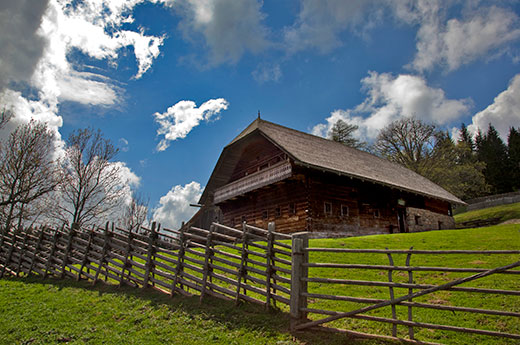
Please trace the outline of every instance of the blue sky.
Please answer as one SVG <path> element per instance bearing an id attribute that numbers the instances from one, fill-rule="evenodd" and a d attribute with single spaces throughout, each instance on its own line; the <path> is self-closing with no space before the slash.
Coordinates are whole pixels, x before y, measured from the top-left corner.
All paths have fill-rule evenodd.
<path id="1" fill-rule="evenodd" d="M 109 1 L 22 0 L 5 2 L 0 8 L 0 44 L 5 47 L 0 54 L 0 101 L 16 111 L 16 117 L 4 132 L 33 118 L 45 121 L 64 139 L 75 129 L 87 127 L 99 128 L 121 149 L 117 159 L 122 167 L 122 180 L 150 199 L 150 212 L 155 219 L 173 228 L 196 211 L 187 204 L 196 201 L 208 179 L 223 147 L 261 113 L 262 118 L 299 130 L 325 136 L 335 120 L 342 119 L 359 125 L 358 137 L 371 142 L 383 126 L 402 117 L 415 116 L 453 132 L 463 122 L 473 131 L 492 123 L 505 139 L 509 126 L 520 126 L 520 1 L 453 1 L 371 0 L 355 2 L 338 0 L 150 0 Z"/>

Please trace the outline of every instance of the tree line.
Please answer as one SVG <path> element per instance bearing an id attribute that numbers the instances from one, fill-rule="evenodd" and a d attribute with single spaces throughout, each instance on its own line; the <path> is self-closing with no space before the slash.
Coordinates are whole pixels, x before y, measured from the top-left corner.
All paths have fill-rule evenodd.
<path id="1" fill-rule="evenodd" d="M 90 128 L 76 130 L 69 135 L 65 147 L 59 147 L 60 143 L 55 134 L 45 123 L 33 120 L 15 128 L 8 137 L 0 142 L 0 226 L 4 231 L 13 227 L 28 226 L 36 222 L 56 224 L 66 223 L 70 226 L 84 226 L 111 219 L 117 222 L 126 228 L 134 230 L 147 221 L 148 205 L 143 196 L 135 195 L 128 196 L 128 187 L 121 178 L 120 166 L 112 162 L 119 151 L 111 141 L 105 138 L 100 130 L 94 130 Z M 0 115 L 0 130 L 13 118 L 13 112 L 4 109 Z"/>
<path id="2" fill-rule="evenodd" d="M 443 131 L 435 125 L 424 122 L 414 117 L 397 120 L 384 127 L 379 133 L 374 143 L 370 145 L 357 139 L 354 134 L 359 127 L 339 119 L 332 128 L 328 138 L 348 146 L 368 151 L 374 154 L 404 166 L 436 183 L 463 200 L 494 194 L 516 191 L 520 188 L 520 128 L 510 127 L 507 144 L 503 141 L 495 128 L 490 124 L 485 134 L 479 129 L 475 136 L 471 135 L 466 127 L 462 122 L 457 140 L 453 139 L 448 131 Z"/>

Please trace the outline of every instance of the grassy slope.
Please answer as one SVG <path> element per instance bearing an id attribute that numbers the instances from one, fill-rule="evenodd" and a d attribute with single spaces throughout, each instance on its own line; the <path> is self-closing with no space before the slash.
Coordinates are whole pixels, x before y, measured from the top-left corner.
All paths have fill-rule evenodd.
<path id="1" fill-rule="evenodd" d="M 520 249 L 520 225 L 505 225 L 476 229 L 434 231 L 410 234 L 381 235 L 334 240 L 311 240 L 311 247 L 379 248 L 404 249 L 411 248 L 441 250 L 450 249 L 493 250 Z M 414 309 L 414 321 L 493 330 L 520 334 L 520 323 L 517 319 L 476 314 L 456 313 L 426 309 Z M 516 296 L 499 296 L 470 293 L 440 291 L 414 300 L 420 302 L 520 312 L 520 299 Z M 458 267 L 492 268 L 518 261 L 518 255 L 460 255 L 411 255 L 411 265 Z M 449 344 L 515 344 L 519 342 L 481 336 L 463 335 L 448 331 L 435 331 L 417 328 L 415 332 L 419 339 L 436 341 Z M 309 292 L 316 293 L 387 299 L 389 295 L 388 287 L 366 287 L 338 284 L 309 283 Z M 388 281 L 387 273 L 375 270 L 345 270 L 321 268 L 310 268 L 310 276 L 346 279 Z M 343 254 L 311 253 L 310 262 L 363 263 L 385 265 L 390 261 L 385 254 Z M 518 275 L 495 275 L 462 285 L 475 287 L 518 290 L 520 280 Z M 375 329 L 382 334 L 391 334 L 391 325 L 361 320 L 344 319 L 331 324 L 336 327 L 351 329 L 373 333 Z M 416 272 L 413 278 L 415 283 L 424 284 L 441 284 L 457 278 L 471 275 L 471 273 Z M 310 308 L 344 311 L 356 309 L 366 304 L 334 301 L 311 300 Z M 393 282 L 408 282 L 407 272 L 393 272 Z M 388 308 L 368 313 L 375 316 L 391 317 L 391 309 Z M 397 255 L 392 255 L 395 265 L 405 265 L 406 255 Z M 397 312 L 401 319 L 407 319 L 407 307 L 397 306 Z M 404 289 L 394 289 L 396 296 L 405 295 L 408 291 Z M 406 336 L 408 328 L 401 326 L 398 329 L 400 336 Z M 311 319 L 318 319 L 323 317 L 311 313 Z"/>
<path id="2" fill-rule="evenodd" d="M 358 344 L 352 341 L 346 342 L 346 336 L 307 332 L 290 335 L 287 330 L 289 320 L 286 313 L 277 312 L 264 313 L 263 308 L 245 304 L 237 308 L 232 303 L 208 298 L 199 306 L 198 298 L 170 297 L 153 291 L 102 286 L 92 287 L 84 282 L 44 280 L 33 278 L 12 278 L 0 280 L 0 344 L 47 344 L 51 343 L 126 344 L 314 344 Z M 311 240 L 311 247 L 386 248 L 445 249 L 520 249 L 520 225 L 510 225 L 477 229 L 436 231 L 412 234 L 380 235 L 345 239 Z M 489 316 L 414 309 L 414 320 L 520 333 L 520 324 L 515 324 L 503 318 Z M 454 292 L 441 292 L 416 301 L 495 309 L 502 309 L 520 312 L 520 299 L 516 296 L 487 296 Z M 494 267 L 518 260 L 518 256 L 452 256 L 422 257 L 414 254 L 411 265 L 466 267 Z M 309 284 L 309 292 L 377 298 L 388 298 L 388 288 L 358 287 L 335 284 Z M 477 343 L 482 344 L 515 344 L 510 341 L 486 337 L 475 337 L 440 331 L 416 330 L 419 339 L 429 339 L 451 344 Z M 312 268 L 309 275 L 333 278 L 388 281 L 387 272 Z M 310 260 L 314 262 L 335 262 L 387 264 L 389 259 L 382 254 L 332 255 L 313 253 Z M 350 319 L 336 322 L 330 326 L 390 335 L 390 325 Z M 500 275 L 484 279 L 478 286 L 506 289 L 518 289 L 519 275 Z M 311 300 L 309 307 L 343 311 L 358 308 L 359 304 L 344 302 Z M 414 279 L 416 283 L 442 283 L 460 276 L 456 274 L 433 273 L 415 274 Z M 404 272 L 394 272 L 394 281 L 406 282 L 408 278 Z M 393 255 L 396 266 L 404 264 L 404 256 Z M 381 316 L 391 316 L 389 308 L 371 314 Z M 398 306 L 397 313 L 406 320 L 406 308 Z M 399 335 L 405 336 L 407 328 L 399 326 Z M 407 294 L 405 290 L 396 289 L 396 296 Z M 375 344 L 379 342 L 369 341 L 362 344 Z M 311 318 L 316 319 L 321 317 L 311 314 Z M 477 286 L 471 283 L 466 286 Z"/>
<path id="3" fill-rule="evenodd" d="M 516 203 L 512 204 L 498 206 L 477 210 L 470 211 L 454 215 L 454 218 L 457 223 L 476 220 L 483 220 L 487 219 L 500 217 L 503 222 L 510 219 L 520 219 L 520 203 Z"/>

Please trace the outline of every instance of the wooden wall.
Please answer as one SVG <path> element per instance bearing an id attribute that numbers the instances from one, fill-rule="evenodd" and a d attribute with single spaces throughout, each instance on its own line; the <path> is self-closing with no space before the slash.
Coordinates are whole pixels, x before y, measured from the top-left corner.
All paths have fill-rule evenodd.
<path id="1" fill-rule="evenodd" d="M 287 233 L 303 231 L 307 231 L 307 223 L 308 197 L 304 182 L 299 179 L 290 179 L 250 192 L 243 196 L 219 204 L 223 215 L 223 224 L 237 228 L 239 228 L 244 220 L 249 224 L 266 229 L 268 222 L 275 222 L 277 232 Z"/>

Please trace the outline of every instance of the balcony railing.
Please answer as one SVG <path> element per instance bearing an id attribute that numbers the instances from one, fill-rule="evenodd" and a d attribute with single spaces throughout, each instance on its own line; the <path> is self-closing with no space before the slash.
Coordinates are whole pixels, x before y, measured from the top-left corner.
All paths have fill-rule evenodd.
<path id="1" fill-rule="evenodd" d="M 216 189 L 214 196 L 214 203 L 216 204 L 234 197 L 262 187 L 285 179 L 291 176 L 292 172 L 291 163 L 284 161 L 268 168 L 254 173 Z"/>

